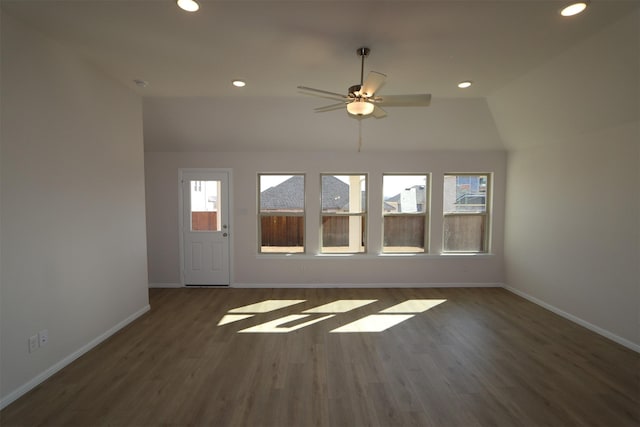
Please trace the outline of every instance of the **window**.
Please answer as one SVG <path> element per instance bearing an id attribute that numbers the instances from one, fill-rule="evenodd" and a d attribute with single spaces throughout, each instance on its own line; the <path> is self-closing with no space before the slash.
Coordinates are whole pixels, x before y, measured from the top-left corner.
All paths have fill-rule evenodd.
<path id="1" fill-rule="evenodd" d="M 220 181 L 212 181 L 190 180 L 191 196 L 190 195 L 191 210 L 191 231 L 220 231 L 221 227 L 220 222 L 220 217 L 218 214 L 218 196 L 220 193 Z"/>
<path id="2" fill-rule="evenodd" d="M 367 204 L 366 175 L 337 175 L 321 174 L 321 253 L 361 253 L 366 251 L 366 208 Z"/>
<path id="3" fill-rule="evenodd" d="M 259 234 L 260 238 L 259 253 L 300 253 L 304 252 L 305 180 L 305 176 L 301 174 L 284 175 L 278 174 L 260 174 L 258 178 L 259 182 Z"/>
<path id="4" fill-rule="evenodd" d="M 406 175 L 384 174 L 383 179 L 383 253 L 418 253 L 426 251 L 425 241 L 427 241 L 426 230 L 428 206 L 428 186 L 427 175 Z"/>
<path id="5" fill-rule="evenodd" d="M 489 174 L 444 174 L 444 225 L 443 252 L 488 252 L 489 204 Z"/>

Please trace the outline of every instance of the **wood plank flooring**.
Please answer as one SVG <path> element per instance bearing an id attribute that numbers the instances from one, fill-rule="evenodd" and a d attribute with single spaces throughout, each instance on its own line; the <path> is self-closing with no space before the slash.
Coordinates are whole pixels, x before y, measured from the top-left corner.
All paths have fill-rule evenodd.
<path id="1" fill-rule="evenodd" d="M 0 412 L 1 426 L 268 426 L 382 426 L 640 426 L 640 355 L 631 351 L 501 289 L 151 289 L 151 311 Z M 288 333 L 239 333 L 247 328 L 341 299 L 375 299 L 372 303 Z M 332 333 L 335 329 L 410 299 L 446 299 L 443 303 L 381 332 Z M 232 309 L 262 301 L 295 299 L 306 301 L 220 326 L 217 322 Z M 325 315 L 315 313 L 280 327 L 288 327 Z"/>

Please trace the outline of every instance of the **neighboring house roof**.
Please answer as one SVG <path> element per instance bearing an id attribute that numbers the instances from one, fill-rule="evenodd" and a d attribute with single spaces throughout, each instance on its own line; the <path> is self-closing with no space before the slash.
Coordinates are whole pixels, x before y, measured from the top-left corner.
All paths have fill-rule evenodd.
<path id="1" fill-rule="evenodd" d="M 260 197 L 260 205 L 261 210 L 273 210 L 304 209 L 304 177 L 300 175 L 295 175 L 274 187 L 271 187 L 261 192 Z"/>
<path id="2" fill-rule="evenodd" d="M 349 205 L 349 185 L 331 175 L 322 175 L 322 207 L 323 211 L 335 211 L 337 210 L 348 211 Z"/>
<path id="3" fill-rule="evenodd" d="M 277 210 L 300 209 L 304 209 L 304 177 L 300 175 L 296 175 L 277 185 L 269 188 L 261 192 L 260 197 L 260 208 L 263 210 Z M 322 209 L 326 211 L 348 211 L 349 207 L 349 185 L 333 176 L 327 175 L 322 175 Z M 365 196 L 363 192 L 363 204 Z"/>
<path id="4" fill-rule="evenodd" d="M 419 203 L 423 203 L 425 200 L 426 191 L 424 191 L 425 189 L 425 185 L 415 185 L 404 189 L 407 190 L 414 188 L 415 188 L 422 191 L 416 191 L 417 201 Z M 401 193 L 399 193 L 391 197 L 385 198 L 385 201 L 392 202 L 400 202 L 401 198 Z"/>
<path id="5" fill-rule="evenodd" d="M 404 190 L 408 190 L 416 187 L 416 204 L 421 206 L 425 205 L 426 197 L 425 185 L 415 185 Z M 397 203 L 401 211 L 401 192 L 391 197 L 385 198 L 385 202 Z M 385 207 L 386 210 L 386 204 Z"/>
<path id="6" fill-rule="evenodd" d="M 384 201 L 383 204 L 384 213 L 385 212 L 393 212 L 397 211 L 398 207 L 397 208 L 397 203 L 389 203 L 388 201 Z"/>

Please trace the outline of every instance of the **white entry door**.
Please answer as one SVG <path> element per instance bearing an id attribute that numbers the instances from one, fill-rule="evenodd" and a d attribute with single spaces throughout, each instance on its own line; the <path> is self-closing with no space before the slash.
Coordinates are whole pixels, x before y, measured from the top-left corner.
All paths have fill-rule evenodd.
<path id="1" fill-rule="evenodd" d="M 230 247 L 229 198 L 229 171 L 181 169 L 180 174 L 181 196 L 181 219 L 183 284 L 188 285 L 230 285 Z"/>

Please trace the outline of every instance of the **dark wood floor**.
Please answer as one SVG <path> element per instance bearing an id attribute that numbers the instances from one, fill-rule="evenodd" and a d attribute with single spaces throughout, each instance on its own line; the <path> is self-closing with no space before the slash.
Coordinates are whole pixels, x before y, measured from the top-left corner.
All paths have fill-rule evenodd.
<path id="1" fill-rule="evenodd" d="M 5 409 L 0 415 L 1 426 L 35 425 L 62 426 L 120 425 L 125 426 L 188 425 L 217 426 L 532 426 L 640 426 L 640 355 L 616 344 L 501 289 L 151 289 L 151 311 Z M 241 330 L 340 299 L 374 299 L 378 301 L 288 333 L 237 333 Z M 332 333 L 334 329 L 409 299 L 443 299 L 447 301 L 382 332 Z M 231 309 L 269 299 L 302 299 L 306 302 L 218 327 L 218 322 Z M 298 322 L 321 316 L 316 314 Z"/>

